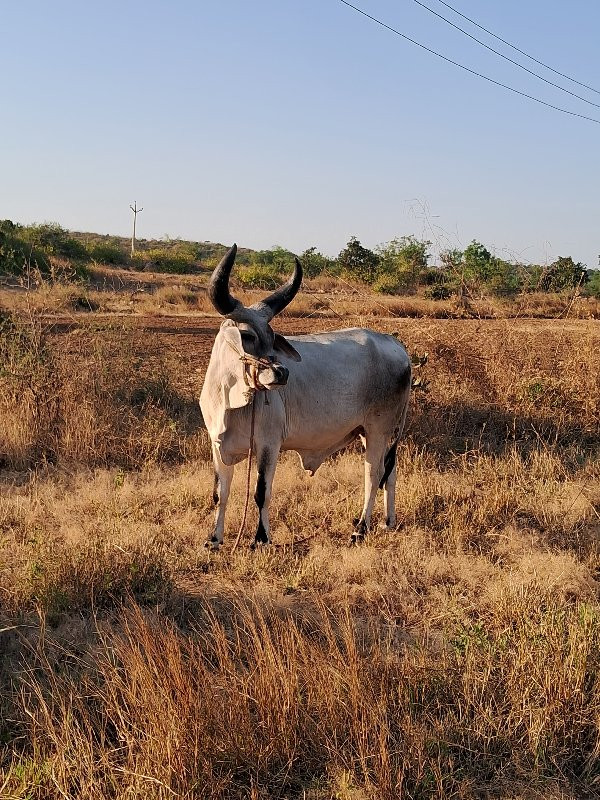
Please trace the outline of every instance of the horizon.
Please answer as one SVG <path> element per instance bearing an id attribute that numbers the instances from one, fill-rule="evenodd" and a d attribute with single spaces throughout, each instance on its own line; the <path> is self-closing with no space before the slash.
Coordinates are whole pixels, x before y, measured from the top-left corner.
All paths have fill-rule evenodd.
<path id="1" fill-rule="evenodd" d="M 69 229 L 56 220 L 48 220 L 41 222 L 21 223 L 11 219 L 10 221 L 28 228 L 40 225 L 58 225 L 69 233 L 78 236 L 96 236 L 123 239 L 128 243 L 131 239 L 131 234 L 118 234 L 87 230 L 86 231 Z M 136 231 L 136 243 L 143 242 L 180 242 L 184 244 L 204 244 L 215 245 L 226 248 L 231 247 L 234 242 L 230 243 L 218 242 L 206 239 L 188 239 L 181 237 L 172 237 L 167 234 L 161 237 L 149 237 L 139 236 Z M 248 250 L 252 252 L 273 250 L 280 247 L 294 255 L 300 258 L 305 251 L 296 252 L 280 243 L 274 244 L 265 248 L 254 248 L 239 242 L 235 242 L 239 250 Z M 548 266 L 551 262 L 544 263 L 505 258 L 506 261 L 528 267 L 539 266 Z M 439 251 L 435 254 L 432 250 L 428 256 L 428 266 L 439 267 Z M 318 252 L 333 260 L 337 259 L 350 240 L 336 253 L 332 254 L 323 253 L 316 245 Z M 483 245 L 490 251 L 492 255 L 500 257 L 489 243 L 473 241 Z M 600 271 L 600 265 L 594 266 L 583 264 L 589 272 Z M 378 247 L 389 244 L 391 240 L 387 242 L 381 242 L 372 249 L 377 252 Z M 567 257 L 571 254 L 563 253 L 556 256 L 553 261 L 563 257 Z M 360 237 L 355 237 L 361 242 Z M 573 261 L 578 261 L 573 257 Z M 470 242 L 464 246 L 468 246 Z"/>

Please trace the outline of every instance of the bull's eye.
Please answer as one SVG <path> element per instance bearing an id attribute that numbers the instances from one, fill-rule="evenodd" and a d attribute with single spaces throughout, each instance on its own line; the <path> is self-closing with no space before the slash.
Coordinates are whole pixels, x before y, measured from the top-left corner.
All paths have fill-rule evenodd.
<path id="1" fill-rule="evenodd" d="M 257 340 L 257 336 L 253 333 L 245 331 L 241 331 L 240 333 L 243 344 L 248 345 L 254 345 Z"/>

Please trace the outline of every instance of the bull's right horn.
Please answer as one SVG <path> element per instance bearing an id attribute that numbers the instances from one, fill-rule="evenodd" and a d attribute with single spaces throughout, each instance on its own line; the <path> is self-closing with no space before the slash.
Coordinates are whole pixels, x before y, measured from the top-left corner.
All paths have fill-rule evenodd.
<path id="1" fill-rule="evenodd" d="M 235 312 L 243 308 L 242 304 L 229 293 L 229 280 L 231 271 L 236 257 L 237 249 L 235 242 L 216 267 L 210 279 L 207 289 L 208 295 L 216 310 L 221 314 L 225 316 L 229 316 Z"/>

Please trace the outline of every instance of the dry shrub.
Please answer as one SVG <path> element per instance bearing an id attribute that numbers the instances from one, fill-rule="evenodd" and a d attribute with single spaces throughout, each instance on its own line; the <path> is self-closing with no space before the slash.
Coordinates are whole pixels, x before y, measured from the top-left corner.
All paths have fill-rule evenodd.
<path id="1" fill-rule="evenodd" d="M 153 295 L 153 300 L 159 307 L 165 304 L 170 305 L 181 305 L 189 309 L 194 309 L 198 307 L 198 303 L 199 293 L 179 285 L 165 286 L 157 290 Z"/>
<path id="2" fill-rule="evenodd" d="M 407 324 L 394 323 L 400 336 L 409 340 L 409 351 L 429 350 L 429 361 L 424 374 L 430 383 L 428 395 L 415 395 L 410 432 L 416 442 L 442 454 L 480 448 L 496 452 L 503 451 L 514 442 L 527 449 L 535 448 L 542 442 L 549 448 L 559 447 L 565 457 L 568 446 L 573 448 L 572 457 L 579 461 L 597 442 L 597 431 L 600 424 L 600 373 L 596 366 L 600 361 L 600 339 L 593 327 L 582 327 L 582 322 L 570 331 L 567 323 L 552 328 L 508 321 L 491 330 L 485 323 L 455 321 L 442 326 L 415 328 Z"/>
<path id="3" fill-rule="evenodd" d="M 560 318 L 596 319 L 600 318 L 600 300 L 592 297 L 585 297 L 573 292 L 565 293 L 551 293 L 535 292 L 533 293 L 520 295 L 509 304 L 505 304 L 507 316 L 562 319 Z"/>
<path id="4" fill-rule="evenodd" d="M 205 446 L 200 434 L 191 437 L 192 428 L 199 426 L 200 415 L 193 397 L 176 390 L 162 359 L 146 360 L 148 342 L 127 329 L 86 334 L 77 330 L 68 335 L 60 349 L 51 346 L 47 331 L 37 319 L 23 320 L 8 316 L 0 329 L 0 346 L 5 367 L 0 375 L 0 405 L 4 423 L 0 441 L 0 456 L 4 466 L 20 469 L 45 461 L 57 463 L 117 464 L 126 467 L 138 467 L 155 460 L 176 460 L 203 451 Z"/>
<path id="5" fill-rule="evenodd" d="M 432 650 L 425 637 L 408 644 L 397 639 L 394 631 L 360 622 L 338 607 L 334 616 L 318 602 L 310 617 L 281 615 L 272 606 L 233 595 L 201 605 L 189 631 L 133 606 L 119 612 L 120 619 L 101 626 L 95 643 L 81 656 L 45 636 L 32 647 L 33 670 L 20 675 L 15 711 L 19 730 L 28 737 L 32 748 L 5 770 L 5 789 L 30 791 L 32 797 L 151 798 L 199 796 L 211 798 L 300 797 L 445 798 L 451 796 L 469 797 L 539 791 L 554 785 L 592 786 L 599 779 L 597 718 L 600 711 L 599 667 L 600 619 L 596 610 L 584 605 L 566 609 L 551 605 L 499 633 L 478 624 L 456 630 L 448 646 Z M 16 766 L 30 763 L 27 779 Z M 62 666 L 55 656 L 59 644 Z"/>
<path id="6" fill-rule="evenodd" d="M 52 429 L 58 424 L 59 416 L 58 408 L 60 388 L 55 372 L 52 354 L 40 322 L 32 318 L 24 324 L 9 314 L 4 314 L 0 320 L 0 413 L 2 426 L 0 433 L 0 465 L 26 469 L 41 454 L 51 450 Z"/>

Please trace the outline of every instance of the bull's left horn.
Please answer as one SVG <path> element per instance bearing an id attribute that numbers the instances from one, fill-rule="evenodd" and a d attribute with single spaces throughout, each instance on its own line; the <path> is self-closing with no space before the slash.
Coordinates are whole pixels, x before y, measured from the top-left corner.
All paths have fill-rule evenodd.
<path id="1" fill-rule="evenodd" d="M 268 311 L 271 319 L 282 311 L 293 299 L 299 290 L 303 277 L 303 273 L 302 266 L 298 258 L 295 258 L 295 268 L 293 276 L 287 282 L 268 297 L 258 304 L 262 310 Z"/>
<path id="2" fill-rule="evenodd" d="M 216 310 L 226 317 L 242 307 L 240 302 L 231 295 L 229 291 L 229 280 L 231 271 L 236 257 L 237 249 L 235 242 L 216 267 L 210 279 L 207 289 L 208 295 Z"/>

